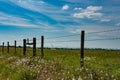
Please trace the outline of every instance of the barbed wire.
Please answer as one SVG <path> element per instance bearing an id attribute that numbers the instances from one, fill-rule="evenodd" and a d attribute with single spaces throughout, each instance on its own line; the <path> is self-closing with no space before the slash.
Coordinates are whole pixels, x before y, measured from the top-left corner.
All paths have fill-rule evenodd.
<path id="1" fill-rule="evenodd" d="M 53 39 L 65 37 L 77 36 L 81 34 L 79 33 L 80 34 L 76 34 L 68 35 L 61 36 L 53 37 L 47 37 L 44 39 Z"/>
<path id="2" fill-rule="evenodd" d="M 88 32 L 85 34 L 89 34 L 100 33 L 104 33 L 111 32 L 120 31 L 120 28 L 116 29 L 114 29 L 101 31 L 92 32 Z"/>
<path id="3" fill-rule="evenodd" d="M 109 38 L 103 38 L 99 39 L 101 38 L 91 39 L 85 39 L 85 41 L 96 41 L 109 40 L 120 40 L 120 37 L 111 37 Z M 80 42 L 82 40 L 62 40 L 60 41 L 45 41 L 45 43 L 55 43 L 68 42 Z M 22 43 L 22 41 L 17 41 L 17 43 Z M 40 40 L 39 42 L 38 40 L 37 44 L 41 44 Z M 12 45 L 14 45 L 13 43 Z M 31 41 L 32 41 L 32 40 L 31 39 Z M 4 41 L 4 43 L 5 43 L 5 42 Z"/>
<path id="4" fill-rule="evenodd" d="M 64 42 L 80 42 L 80 40 L 65 40 L 63 41 L 47 41 L 44 43 L 53 43 Z"/>
<path id="5" fill-rule="evenodd" d="M 114 29 L 101 31 L 91 32 L 85 33 L 85 35 L 88 34 L 100 33 L 104 33 L 111 32 L 120 31 L 120 28 L 116 29 Z M 45 39 L 53 39 L 67 37 L 78 36 L 79 34 L 79 37 L 81 33 L 77 34 L 67 35 L 62 36 L 50 37 L 45 37 Z M 119 37 L 113 38 L 115 37 L 109 37 L 111 38 L 106 38 L 96 39 L 84 40 L 86 41 L 90 41 L 103 40 L 115 40 L 120 39 Z M 65 41 L 66 40 L 62 41 L 49 41 L 46 43 L 51 42 L 68 42 L 77 41 L 81 41 L 79 40 L 71 40 Z M 17 40 L 16 39 L 17 43 L 20 43 L 24 41 L 21 39 Z M 5 43 L 9 42 L 14 43 L 15 40 L 13 40 L 4 42 Z M 31 39 L 29 39 L 29 41 L 34 41 Z"/>
<path id="6" fill-rule="evenodd" d="M 94 39 L 84 40 L 87 41 L 96 41 L 109 40 L 120 40 L 120 37 L 115 37 L 117 38 L 104 38 L 98 39 Z"/>

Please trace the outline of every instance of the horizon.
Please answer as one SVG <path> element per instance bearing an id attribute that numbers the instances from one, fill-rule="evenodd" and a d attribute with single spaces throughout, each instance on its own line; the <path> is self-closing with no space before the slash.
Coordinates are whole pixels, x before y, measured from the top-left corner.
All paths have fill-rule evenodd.
<path id="1" fill-rule="evenodd" d="M 73 48 L 80 47 L 80 35 L 82 30 L 86 31 L 85 38 L 85 48 L 93 48 L 114 49 L 120 49 L 120 15 L 119 17 L 120 11 L 120 1 L 118 0 L 99 0 L 101 1 L 95 0 L 92 1 L 90 0 L 43 0 L 0 0 L 0 45 L 3 42 L 8 42 L 9 40 L 12 46 L 14 44 L 14 40 L 16 40 L 19 42 L 18 45 L 22 45 L 22 40 L 27 38 L 31 39 L 34 37 L 38 38 L 37 39 L 37 43 L 40 43 L 40 39 L 41 35 L 44 35 L 45 39 L 45 47 L 62 47 Z M 41 44 L 37 44 L 38 48 Z M 62 36 L 68 36 L 66 37 L 61 37 Z M 76 35 L 74 36 L 69 36 L 71 35 Z M 60 37 L 60 38 L 56 38 L 56 37 Z"/>

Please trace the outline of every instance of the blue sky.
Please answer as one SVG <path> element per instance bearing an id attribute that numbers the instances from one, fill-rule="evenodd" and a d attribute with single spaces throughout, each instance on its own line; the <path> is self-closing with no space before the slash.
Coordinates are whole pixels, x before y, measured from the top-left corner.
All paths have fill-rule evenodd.
<path id="1" fill-rule="evenodd" d="M 6 41 L 4 42 L 15 40 L 21 40 L 24 38 L 31 38 L 35 36 L 39 39 L 42 34 L 46 37 L 53 37 L 67 35 L 76 34 L 80 33 L 81 30 L 85 30 L 87 34 L 87 32 L 94 32 L 108 30 L 120 28 L 120 15 L 119 17 L 120 11 L 120 0 L 0 0 L 0 40 L 1 42 Z M 111 41 L 98 41 L 86 42 L 86 47 L 115 48 L 119 48 L 120 50 L 120 43 L 119 45 L 120 40 L 115 40 Z M 110 37 L 114 37 L 112 36 L 119 37 L 119 32 L 112 32 L 110 33 L 106 33 L 90 35 L 86 35 L 87 37 L 85 38 L 93 39 L 97 38 Z M 78 43 L 76 42 L 74 43 L 53 43 L 46 44 L 46 46 L 48 45 L 61 46 L 60 44 L 64 45 L 64 47 L 71 47 L 71 44 L 72 44 L 72 47 L 79 47 Z M 55 41 L 60 40 L 69 40 L 74 39 L 78 40 L 80 36 L 75 36 L 77 37 L 71 37 L 62 39 L 54 39 Z"/>

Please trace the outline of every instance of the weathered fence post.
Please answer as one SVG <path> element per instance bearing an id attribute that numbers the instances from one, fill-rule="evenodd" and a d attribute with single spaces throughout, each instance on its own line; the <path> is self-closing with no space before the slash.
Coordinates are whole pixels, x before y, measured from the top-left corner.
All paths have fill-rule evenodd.
<path id="1" fill-rule="evenodd" d="M 23 55 L 26 55 L 26 39 L 23 39 Z"/>
<path id="2" fill-rule="evenodd" d="M 9 53 L 9 42 L 7 42 L 7 53 Z"/>
<path id="3" fill-rule="evenodd" d="M 33 38 L 33 56 L 36 56 L 36 38 Z"/>
<path id="4" fill-rule="evenodd" d="M 41 36 L 41 57 L 43 60 L 44 56 L 44 36 Z"/>
<path id="5" fill-rule="evenodd" d="M 16 55 L 16 47 L 17 43 L 15 39 L 14 44 L 15 44 L 14 47 L 15 51 L 14 52 Z"/>
<path id="6" fill-rule="evenodd" d="M 81 62 L 81 67 L 85 66 L 84 65 L 84 43 L 85 31 L 81 31 L 81 51 L 80 49 L 81 53 L 80 59 L 81 61 L 80 64 Z"/>
<path id="7" fill-rule="evenodd" d="M 4 43 L 3 41 L 2 48 L 2 52 L 4 55 Z"/>

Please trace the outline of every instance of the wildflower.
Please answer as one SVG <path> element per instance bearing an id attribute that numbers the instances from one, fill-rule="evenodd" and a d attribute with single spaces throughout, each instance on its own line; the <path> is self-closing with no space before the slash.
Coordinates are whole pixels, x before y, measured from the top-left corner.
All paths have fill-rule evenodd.
<path id="1" fill-rule="evenodd" d="M 113 78 L 114 78 L 114 75 L 110 76 Z"/>
<path id="2" fill-rule="evenodd" d="M 72 80 L 75 80 L 75 78 L 72 78 Z"/>
<path id="3" fill-rule="evenodd" d="M 92 76 L 94 75 L 90 74 L 91 79 L 94 77 Z"/>
<path id="4" fill-rule="evenodd" d="M 10 80 L 8 77 L 7 80 Z"/>
<path id="5" fill-rule="evenodd" d="M 68 70 L 68 75 L 70 73 Z"/>
<path id="6" fill-rule="evenodd" d="M 101 73 L 103 73 L 102 69 L 100 72 Z"/>
<path id="7" fill-rule="evenodd" d="M 86 71 L 88 71 L 88 68 L 86 68 Z"/>
<path id="8" fill-rule="evenodd" d="M 52 80 L 49 78 L 47 78 L 47 80 Z"/>
<path id="9" fill-rule="evenodd" d="M 103 77 L 100 77 L 101 80 L 103 80 Z"/>
<path id="10" fill-rule="evenodd" d="M 65 75 L 64 71 L 63 74 L 64 75 Z"/>
<path id="11" fill-rule="evenodd" d="M 82 80 L 83 79 L 79 76 L 78 80 Z"/>
<path id="12" fill-rule="evenodd" d="M 108 76 L 108 73 L 106 73 L 105 76 Z"/>
<path id="13" fill-rule="evenodd" d="M 60 79 L 63 80 L 64 80 L 64 78 Z"/>

